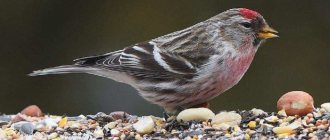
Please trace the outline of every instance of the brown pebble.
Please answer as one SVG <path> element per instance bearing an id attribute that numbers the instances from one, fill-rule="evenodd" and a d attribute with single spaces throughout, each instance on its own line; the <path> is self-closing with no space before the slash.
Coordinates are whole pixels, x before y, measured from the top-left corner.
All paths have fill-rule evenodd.
<path id="1" fill-rule="evenodd" d="M 325 130 L 327 127 L 323 125 L 316 126 L 318 127 L 316 128 L 321 129 Z"/>
<path id="2" fill-rule="evenodd" d="M 308 113 L 306 116 L 310 118 L 313 118 L 313 114 L 312 113 Z"/>
<path id="3" fill-rule="evenodd" d="M 326 119 L 322 119 L 322 124 L 327 124 L 328 122 L 328 120 Z"/>
<path id="4" fill-rule="evenodd" d="M 293 116 L 296 115 L 303 116 L 313 111 L 314 107 L 313 103 L 314 103 L 312 96 L 305 92 L 301 91 L 291 91 L 293 92 L 289 92 L 280 97 L 280 98 L 277 103 L 277 107 L 279 111 L 280 110 L 284 109 L 287 115 Z"/>
<path id="5" fill-rule="evenodd" d="M 322 121 L 321 120 L 317 120 L 315 124 L 315 126 L 318 126 L 322 124 Z"/>
<path id="6" fill-rule="evenodd" d="M 28 116 L 35 117 L 39 117 L 43 116 L 43 114 L 41 110 L 38 106 L 34 105 L 31 105 L 27 107 L 21 111 L 21 114 L 24 114 Z"/>

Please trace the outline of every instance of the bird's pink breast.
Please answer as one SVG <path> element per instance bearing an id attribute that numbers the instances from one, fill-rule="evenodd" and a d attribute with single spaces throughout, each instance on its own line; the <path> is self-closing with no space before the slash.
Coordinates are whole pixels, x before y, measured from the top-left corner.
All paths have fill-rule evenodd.
<path id="1" fill-rule="evenodd" d="M 238 51 L 238 55 L 229 59 L 225 60 L 225 64 L 227 69 L 223 72 L 225 73 L 220 74 L 218 78 L 220 83 L 224 90 L 226 90 L 232 87 L 237 84 L 246 72 L 248 69 L 253 60 L 254 57 L 257 50 L 257 48 L 253 48 L 255 47 L 251 48 L 247 49 L 249 50 L 242 51 Z"/>
<path id="2" fill-rule="evenodd" d="M 247 49 L 245 50 L 240 50 L 236 53 L 239 53 L 234 57 L 230 57 L 229 59 L 225 59 L 223 67 L 224 68 L 219 71 L 215 73 L 218 75 L 213 75 L 217 77 L 218 78 L 209 78 L 212 79 L 207 81 L 203 84 L 208 85 L 206 89 L 202 89 L 207 91 L 211 89 L 214 89 L 209 92 L 199 91 L 198 96 L 191 96 L 187 98 L 186 99 L 191 101 L 190 104 L 197 103 L 202 103 L 207 101 L 217 96 L 222 93 L 231 88 L 238 83 L 245 73 L 249 67 L 252 62 L 252 61 L 257 50 L 257 48 L 253 47 L 249 47 L 244 49 Z"/>

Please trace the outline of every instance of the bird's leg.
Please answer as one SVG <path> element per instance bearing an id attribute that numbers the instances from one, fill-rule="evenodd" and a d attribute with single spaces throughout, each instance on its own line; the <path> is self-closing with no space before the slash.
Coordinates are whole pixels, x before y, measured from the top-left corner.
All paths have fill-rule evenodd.
<path id="1" fill-rule="evenodd" d="M 167 121 L 170 117 L 170 115 L 164 111 L 163 114 L 163 118 L 165 119 L 166 123 Z"/>
<path id="2" fill-rule="evenodd" d="M 165 120 L 166 124 L 165 129 L 167 130 L 171 130 L 176 127 L 178 123 L 176 119 L 177 114 L 182 110 L 180 106 L 180 108 L 174 107 L 176 108 L 170 107 L 166 107 L 164 112 L 163 111 L 163 116 Z"/>
<path id="3" fill-rule="evenodd" d="M 176 125 L 177 124 L 176 117 L 173 113 L 169 113 L 166 111 L 164 111 L 163 114 L 163 116 L 165 120 L 166 124 L 165 129 L 168 130 L 172 130 Z"/>
<path id="4" fill-rule="evenodd" d="M 176 115 L 181 111 L 181 109 L 173 108 L 165 108 L 165 111 L 163 112 L 163 116 L 166 122 L 170 122 L 176 119 Z"/>
<path id="5" fill-rule="evenodd" d="M 164 120 L 165 118 L 166 124 L 165 129 L 168 131 L 170 131 L 175 128 L 181 130 L 187 129 L 189 126 L 189 124 L 187 123 L 182 122 L 178 121 L 177 121 L 176 117 L 178 114 L 180 112 L 185 109 L 186 108 L 184 108 L 180 106 L 181 107 L 171 108 L 165 108 L 166 111 L 163 114 Z"/>

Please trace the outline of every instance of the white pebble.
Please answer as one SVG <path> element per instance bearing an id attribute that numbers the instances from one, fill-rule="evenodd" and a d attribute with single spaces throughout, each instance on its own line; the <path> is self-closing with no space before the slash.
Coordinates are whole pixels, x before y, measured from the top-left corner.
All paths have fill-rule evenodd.
<path id="1" fill-rule="evenodd" d="M 46 138 L 47 136 L 46 135 L 48 134 L 42 133 L 37 131 L 37 132 L 34 133 L 33 138 L 37 140 L 41 140 Z"/>
<path id="2" fill-rule="evenodd" d="M 253 115 L 257 116 L 262 115 L 267 113 L 263 111 L 264 110 L 254 108 L 250 111 L 252 111 Z"/>
<path id="3" fill-rule="evenodd" d="M 0 139 L 5 139 L 6 135 L 5 133 L 1 128 L 0 130 Z"/>
<path id="4" fill-rule="evenodd" d="M 111 129 L 111 132 L 110 130 L 111 135 L 115 137 L 119 137 L 121 133 L 119 130 L 115 129 Z"/>
<path id="5" fill-rule="evenodd" d="M 24 140 L 33 140 L 33 135 L 26 135 L 21 138 Z"/>
<path id="6" fill-rule="evenodd" d="M 48 127 L 57 127 L 58 125 L 57 120 L 49 118 L 47 118 L 43 120 L 43 123 Z"/>
<path id="7" fill-rule="evenodd" d="M 58 134 L 54 132 L 55 133 L 51 133 L 51 134 L 47 136 L 47 139 L 53 139 L 57 137 L 58 135 Z"/>
<path id="8" fill-rule="evenodd" d="M 265 121 L 272 122 L 273 123 L 278 121 L 279 118 L 276 116 L 270 116 L 264 119 L 267 120 Z"/>
<path id="9" fill-rule="evenodd" d="M 149 116 L 144 116 L 140 118 L 139 117 L 138 123 L 137 121 L 134 125 L 133 123 L 133 127 L 138 133 L 143 134 L 147 134 L 152 132 L 153 130 L 155 125 L 153 119 Z"/>
<path id="10" fill-rule="evenodd" d="M 302 127 L 302 125 L 301 121 L 296 121 L 298 120 L 295 121 L 288 125 L 288 127 L 291 127 L 293 129 L 298 129 L 296 128 Z"/>
<path id="11" fill-rule="evenodd" d="M 330 112 L 330 103 L 323 103 L 321 106 L 321 108 L 325 109 L 327 111 L 325 112 Z"/>
<path id="12" fill-rule="evenodd" d="M 230 127 L 231 126 L 225 123 L 221 123 L 219 124 L 213 124 L 212 127 L 220 130 L 228 130 Z"/>
<path id="13" fill-rule="evenodd" d="M 219 125 L 223 123 L 228 125 L 231 126 L 235 126 L 240 124 L 241 120 L 242 119 L 240 115 L 234 112 L 222 112 L 218 114 L 212 119 L 212 125 Z"/>
<path id="14" fill-rule="evenodd" d="M 103 127 L 111 129 L 115 128 L 118 123 L 116 122 L 111 122 L 107 124 Z"/>
<path id="15" fill-rule="evenodd" d="M 123 133 L 120 137 L 121 140 L 124 140 L 126 137 L 125 133 L 124 135 Z"/>
<path id="16" fill-rule="evenodd" d="M 191 109 L 187 109 L 182 111 L 178 114 L 177 119 L 179 121 L 183 121 L 185 122 L 194 120 L 198 120 L 205 121 L 210 119 L 214 117 L 215 115 L 210 109 L 204 108 L 189 108 Z"/>
<path id="17" fill-rule="evenodd" d="M 289 116 L 285 118 L 284 117 L 283 122 L 290 122 L 296 118 L 292 116 Z"/>
<path id="18" fill-rule="evenodd" d="M 138 134 L 136 134 L 135 137 L 136 140 L 142 140 L 142 137 Z"/>
<path id="19" fill-rule="evenodd" d="M 283 109 L 279 111 L 278 110 L 278 115 L 280 115 L 286 117 L 287 117 L 287 115 L 284 109 Z"/>
<path id="20" fill-rule="evenodd" d="M 96 129 L 93 134 L 95 138 L 103 138 L 104 134 L 102 130 L 100 129 Z"/>

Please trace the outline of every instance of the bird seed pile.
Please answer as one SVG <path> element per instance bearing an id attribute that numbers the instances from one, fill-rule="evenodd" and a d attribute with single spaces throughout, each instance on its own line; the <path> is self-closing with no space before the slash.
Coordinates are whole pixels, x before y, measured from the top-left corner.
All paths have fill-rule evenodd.
<path id="1" fill-rule="evenodd" d="M 165 115 L 165 118 L 150 116 L 139 117 L 122 112 L 114 112 L 109 114 L 101 113 L 94 115 L 83 115 L 72 117 L 47 115 L 31 116 L 25 114 L 24 110 L 16 115 L 0 115 L 0 139 L 35 139 L 39 140 L 48 139 L 69 139 L 73 140 L 96 139 L 111 139 L 115 140 L 124 139 L 185 139 L 258 139 L 329 139 L 330 132 L 329 127 L 330 113 L 324 108 L 316 108 L 310 113 L 304 116 L 290 116 L 286 115 L 285 111 L 273 112 L 269 113 L 259 109 L 227 112 L 222 112 L 215 114 L 210 110 L 206 108 L 193 108 L 182 111 L 175 117 L 169 117 Z"/>

